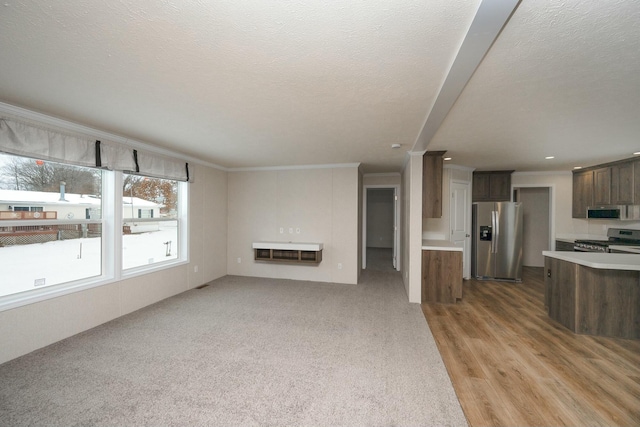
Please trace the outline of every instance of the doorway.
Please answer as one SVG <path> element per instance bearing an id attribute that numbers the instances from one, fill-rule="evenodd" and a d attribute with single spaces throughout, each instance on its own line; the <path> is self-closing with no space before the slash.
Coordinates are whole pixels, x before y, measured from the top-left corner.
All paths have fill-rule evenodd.
<path id="1" fill-rule="evenodd" d="M 471 277 L 471 195 L 471 186 L 469 182 L 451 181 L 450 188 L 451 197 L 450 200 L 450 241 L 456 245 L 463 248 L 463 276 L 466 280 Z"/>
<path id="2" fill-rule="evenodd" d="M 522 202 L 523 216 L 523 266 L 534 267 L 544 267 L 544 258 L 541 251 L 551 250 L 551 189 L 548 187 L 518 187 L 514 189 L 514 201 L 518 202 Z"/>
<path id="3" fill-rule="evenodd" d="M 394 271 L 399 270 L 399 259 L 397 249 L 399 245 L 398 221 L 399 217 L 398 188 L 394 186 L 365 186 L 363 205 L 363 269 L 382 271 Z"/>

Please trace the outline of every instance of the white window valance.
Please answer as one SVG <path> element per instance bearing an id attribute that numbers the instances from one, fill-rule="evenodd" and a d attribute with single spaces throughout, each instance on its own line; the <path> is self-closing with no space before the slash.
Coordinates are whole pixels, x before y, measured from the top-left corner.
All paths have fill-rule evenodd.
<path id="1" fill-rule="evenodd" d="M 97 140 L 88 135 L 76 134 L 31 121 L 16 119 L 12 117 L 0 117 L 0 151 L 21 156 L 87 167 L 93 167 L 130 172 L 153 177 L 193 182 L 193 172 L 185 161 L 144 150 L 137 150 L 125 144 L 108 140 Z"/>
<path id="2" fill-rule="evenodd" d="M 95 167 L 95 140 L 85 137 L 68 134 L 4 118 L 0 118 L 0 151 L 12 154 L 57 162 L 70 163 L 76 165 L 88 167 Z"/>

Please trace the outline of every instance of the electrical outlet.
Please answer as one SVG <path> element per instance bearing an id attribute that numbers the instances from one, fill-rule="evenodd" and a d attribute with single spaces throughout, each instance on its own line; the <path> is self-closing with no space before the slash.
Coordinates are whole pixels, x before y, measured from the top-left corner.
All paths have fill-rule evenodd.
<path id="1" fill-rule="evenodd" d="M 337 266 L 340 271 L 342 268 L 342 263 L 338 263 Z"/>
<path id="2" fill-rule="evenodd" d="M 281 227 L 279 229 L 280 234 L 283 234 L 284 233 L 284 229 L 285 228 Z"/>
<path id="3" fill-rule="evenodd" d="M 297 228 L 296 229 L 296 234 L 300 234 L 301 231 L 299 227 Z"/>
<path id="4" fill-rule="evenodd" d="M 44 278 L 40 278 L 42 279 L 35 279 L 34 282 L 34 286 L 44 286 L 45 284 L 46 279 Z"/>
<path id="5" fill-rule="evenodd" d="M 196 272 L 197 274 L 199 267 L 198 269 L 198 265 L 195 265 L 194 268 L 194 272 Z"/>
<path id="6" fill-rule="evenodd" d="M 241 259 L 239 256 L 237 259 L 237 263 L 240 264 L 241 263 Z"/>

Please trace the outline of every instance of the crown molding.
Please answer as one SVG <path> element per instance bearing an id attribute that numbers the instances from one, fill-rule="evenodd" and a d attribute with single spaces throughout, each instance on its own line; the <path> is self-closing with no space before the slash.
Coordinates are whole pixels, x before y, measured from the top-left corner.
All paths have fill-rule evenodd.
<path id="1" fill-rule="evenodd" d="M 363 174 L 363 177 L 391 177 L 391 176 L 395 177 L 399 177 L 401 174 L 398 172 L 390 172 L 386 173 L 369 173 Z"/>
<path id="2" fill-rule="evenodd" d="M 361 163 L 341 163 L 339 164 L 330 164 L 308 165 L 275 166 L 255 167 L 226 168 L 226 172 L 243 172 L 266 171 L 276 171 L 299 170 L 324 169 L 345 168 L 359 168 Z"/>

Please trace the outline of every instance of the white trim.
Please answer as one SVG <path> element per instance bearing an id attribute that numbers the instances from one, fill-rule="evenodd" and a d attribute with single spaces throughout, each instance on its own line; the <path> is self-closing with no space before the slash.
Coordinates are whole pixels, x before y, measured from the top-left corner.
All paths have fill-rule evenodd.
<path id="1" fill-rule="evenodd" d="M 396 227 L 394 235 L 394 241 L 396 257 L 396 271 L 401 271 L 401 245 L 401 229 L 400 225 L 401 219 L 401 184 L 375 184 L 373 185 L 363 185 L 363 196 L 362 219 L 362 269 L 366 269 L 367 229 L 367 190 L 371 188 L 386 189 L 394 189 L 397 199 L 394 203 L 395 209 L 394 215 L 395 221 L 394 227 Z"/>
<path id="2" fill-rule="evenodd" d="M 412 157 L 421 156 L 422 156 L 426 153 L 426 149 L 422 151 L 409 151 L 407 152 L 404 161 L 403 159 L 403 164 L 401 170 L 403 171 L 405 170 L 407 165 Z"/>
<path id="3" fill-rule="evenodd" d="M 451 207 L 451 199 L 453 195 L 453 191 L 452 190 L 453 184 L 463 185 L 468 188 L 468 192 L 466 200 L 468 211 L 467 223 L 465 225 L 470 235 L 469 239 L 468 250 L 463 252 L 464 263 L 463 264 L 463 273 L 464 279 L 471 279 L 472 248 L 473 231 L 472 220 L 472 207 L 473 203 L 472 198 L 472 181 L 456 179 L 452 179 L 450 174 L 449 176 L 449 233 L 448 240 L 451 241 L 452 237 L 452 220 L 453 210 Z M 464 274 L 467 270 L 470 274 Z"/>
<path id="4" fill-rule="evenodd" d="M 103 198 L 110 198 L 106 201 L 107 207 L 113 209 L 106 212 L 110 215 L 104 218 L 107 228 L 108 235 L 112 237 L 104 246 L 105 255 L 103 257 L 105 269 L 111 268 L 114 276 L 114 280 L 118 281 L 122 279 L 123 255 L 123 235 L 122 227 L 124 214 L 122 206 L 114 206 L 115 200 L 123 200 L 123 173 L 108 171 L 110 178 L 107 182 L 110 187 L 103 186 Z M 113 254 L 112 258 L 106 254 Z M 103 172 L 103 182 L 105 176 Z"/>
<path id="5" fill-rule="evenodd" d="M 338 164 L 329 164 L 307 165 L 278 166 L 252 167 L 225 168 L 227 172 L 241 172 L 264 171 L 298 170 L 319 169 L 347 168 L 360 167 L 360 163 L 342 163 Z"/>
<path id="6" fill-rule="evenodd" d="M 555 184 L 518 184 L 516 185 L 512 184 L 511 189 L 510 200 L 513 201 L 513 193 L 516 188 L 549 188 L 549 238 L 550 250 L 553 251 L 555 250 L 555 228 L 556 208 L 555 197 L 556 193 Z"/>
<path id="7" fill-rule="evenodd" d="M 23 108 L 0 102 L 0 113 L 10 114 L 22 117 L 26 119 L 36 121 L 54 126 L 70 131 L 83 134 L 96 139 L 105 139 L 114 141 L 134 149 L 139 149 L 162 155 L 179 158 L 190 163 L 194 163 L 225 171 L 229 170 L 222 166 L 212 163 L 204 161 L 198 158 L 155 146 L 151 144 L 141 142 L 118 135 L 76 123 L 50 116 Z"/>
<path id="8" fill-rule="evenodd" d="M 369 173 L 363 174 L 363 177 L 398 177 L 402 175 L 398 172 L 390 172 L 388 173 Z"/>

